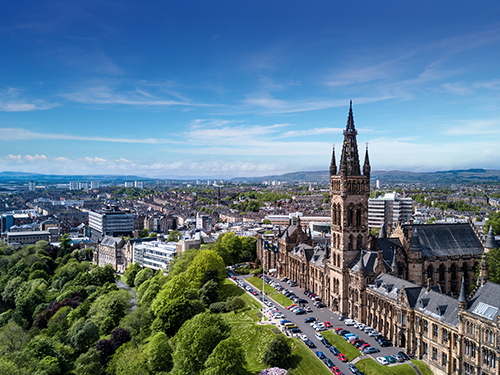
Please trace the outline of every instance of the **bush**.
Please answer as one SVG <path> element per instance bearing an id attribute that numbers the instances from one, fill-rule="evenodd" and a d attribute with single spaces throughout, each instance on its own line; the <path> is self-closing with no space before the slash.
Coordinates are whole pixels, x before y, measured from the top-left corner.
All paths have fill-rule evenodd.
<path id="1" fill-rule="evenodd" d="M 220 313 L 227 312 L 226 303 L 224 302 L 217 302 L 210 304 L 209 309 L 212 313 Z"/>

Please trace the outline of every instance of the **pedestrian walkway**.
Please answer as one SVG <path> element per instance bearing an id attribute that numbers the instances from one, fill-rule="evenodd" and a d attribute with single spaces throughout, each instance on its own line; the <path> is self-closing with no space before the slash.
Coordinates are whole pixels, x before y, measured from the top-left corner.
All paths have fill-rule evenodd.
<path id="1" fill-rule="evenodd" d="M 131 293 L 133 297 L 133 298 L 130 299 L 129 302 L 131 305 L 131 306 L 128 311 L 129 314 L 132 311 L 137 309 L 138 305 L 136 296 L 136 292 L 130 287 L 125 283 L 120 280 L 116 280 L 115 282 L 118 287 L 119 288 L 124 289 Z"/>

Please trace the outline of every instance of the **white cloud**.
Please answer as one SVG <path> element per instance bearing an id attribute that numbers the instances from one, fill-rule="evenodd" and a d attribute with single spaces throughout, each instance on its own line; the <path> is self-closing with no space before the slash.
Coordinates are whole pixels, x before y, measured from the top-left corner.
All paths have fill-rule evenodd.
<path id="1" fill-rule="evenodd" d="M 496 119 L 491 120 L 465 120 L 459 121 L 455 124 L 450 125 L 445 128 L 444 133 L 445 134 L 457 136 L 466 136 L 483 135 L 500 134 L 500 120 Z"/>
<path id="2" fill-rule="evenodd" d="M 0 112 L 22 112 L 40 110 L 47 110 L 55 107 L 60 104 L 54 103 L 48 103 L 42 100 L 23 98 L 20 97 L 21 93 L 21 89 L 10 87 L 5 90 L 0 90 Z"/>
<path id="3" fill-rule="evenodd" d="M 334 128 L 326 127 L 324 128 L 317 128 L 295 131 L 290 131 L 286 132 L 281 135 L 283 137 L 288 137 L 309 136 L 316 135 L 329 134 L 342 133 L 344 129 L 342 128 Z"/>
<path id="4" fill-rule="evenodd" d="M 33 156 L 29 155 L 24 156 L 24 159 L 28 161 L 47 161 L 47 159 L 45 155 L 39 155 L 37 154 Z"/>

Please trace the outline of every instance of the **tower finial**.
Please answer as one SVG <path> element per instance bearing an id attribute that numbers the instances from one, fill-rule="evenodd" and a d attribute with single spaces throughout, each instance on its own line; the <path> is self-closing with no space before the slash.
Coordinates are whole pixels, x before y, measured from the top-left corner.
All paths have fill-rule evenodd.
<path id="1" fill-rule="evenodd" d="M 336 161 L 335 156 L 335 144 L 333 144 L 333 149 L 331 162 L 330 169 L 330 175 L 336 175 L 337 173 Z"/>
<path id="2" fill-rule="evenodd" d="M 363 175 L 365 175 L 369 176 L 371 169 L 369 159 L 368 146 L 368 142 L 366 142 L 366 146 L 365 159 L 363 169 Z"/>
<path id="3" fill-rule="evenodd" d="M 350 100 L 350 108 L 352 111 L 352 100 Z"/>

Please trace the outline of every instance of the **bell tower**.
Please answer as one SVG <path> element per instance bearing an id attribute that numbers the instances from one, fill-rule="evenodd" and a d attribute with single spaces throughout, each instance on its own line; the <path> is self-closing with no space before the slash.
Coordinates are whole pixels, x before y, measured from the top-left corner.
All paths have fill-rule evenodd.
<path id="1" fill-rule="evenodd" d="M 331 255 L 330 260 L 331 294 L 332 307 L 344 315 L 349 315 L 348 293 L 349 273 L 350 268 L 360 255 L 362 249 L 366 249 L 369 235 L 368 226 L 368 202 L 370 191 L 370 166 L 367 146 L 364 164 L 361 172 L 357 141 L 357 132 L 355 128 L 351 100 L 346 129 L 343 131 L 344 138 L 340 163 L 337 170 L 335 156 L 335 148 L 333 151 L 330 169 L 331 219 Z"/>

